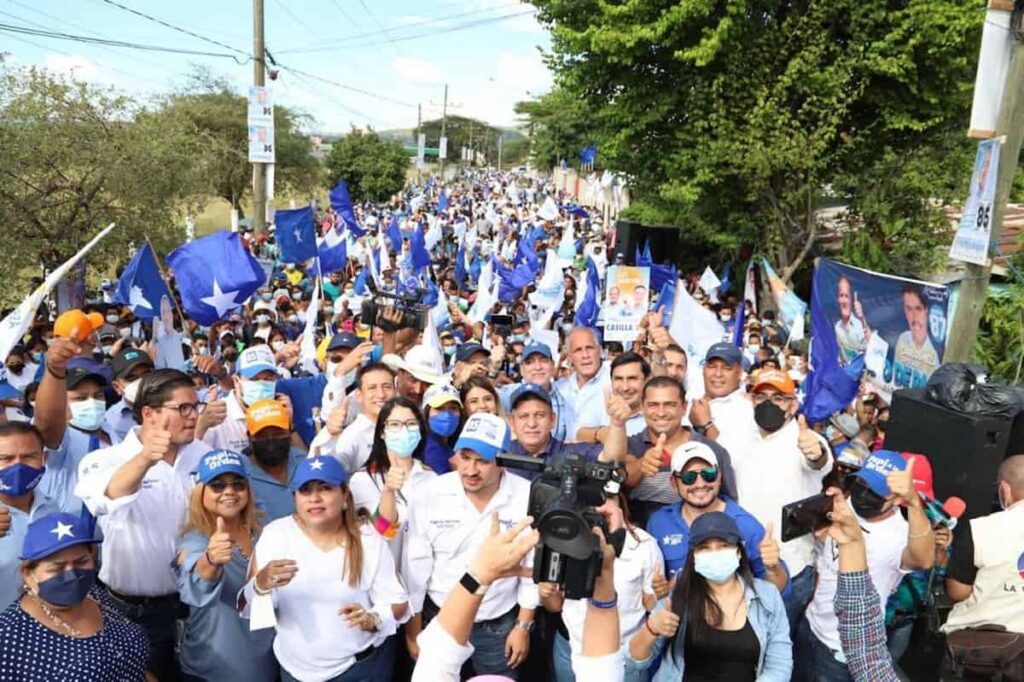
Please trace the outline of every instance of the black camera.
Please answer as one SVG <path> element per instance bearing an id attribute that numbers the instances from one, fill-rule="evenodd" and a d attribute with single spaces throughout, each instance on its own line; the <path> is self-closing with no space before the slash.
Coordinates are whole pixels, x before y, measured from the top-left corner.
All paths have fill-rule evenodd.
<path id="1" fill-rule="evenodd" d="M 360 315 L 364 324 L 375 325 L 387 332 L 394 332 L 407 328 L 413 328 L 422 332 L 426 327 L 429 316 L 429 309 L 419 304 L 423 296 L 423 291 L 416 294 L 394 294 L 378 290 L 371 278 L 366 278 L 366 284 L 372 294 L 362 301 Z M 380 312 L 387 307 L 393 307 L 401 313 L 401 319 L 396 323 L 383 319 L 378 319 Z"/>
<path id="2" fill-rule="evenodd" d="M 588 598 L 592 595 L 595 581 L 601 570 L 602 558 L 599 539 L 590 530 L 598 526 L 619 556 L 625 539 L 625 528 L 610 534 L 604 518 L 596 511 L 610 495 L 617 495 L 626 475 L 621 463 L 592 462 L 579 455 L 569 454 L 560 463 L 548 463 L 528 456 L 499 454 L 496 461 L 501 466 L 542 472 L 532 483 L 528 510 L 541 537 L 535 551 L 533 574 L 534 582 L 551 582 L 562 586 L 566 598 L 577 599 Z"/>

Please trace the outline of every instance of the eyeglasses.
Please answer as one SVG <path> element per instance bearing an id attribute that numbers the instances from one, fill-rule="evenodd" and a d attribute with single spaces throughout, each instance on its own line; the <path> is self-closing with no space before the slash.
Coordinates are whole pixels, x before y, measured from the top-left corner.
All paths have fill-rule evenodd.
<path id="1" fill-rule="evenodd" d="M 795 398 L 792 396 L 788 396 L 781 394 L 770 394 L 756 393 L 752 395 L 752 401 L 756 406 L 770 400 L 772 403 L 781 408 L 786 408 L 792 403 Z"/>
<path id="2" fill-rule="evenodd" d="M 698 475 L 707 483 L 711 483 L 717 480 L 718 476 L 718 469 L 715 467 L 709 467 L 698 471 L 692 470 L 674 474 L 680 482 L 685 485 L 692 485 L 697 481 Z"/>
<path id="3" fill-rule="evenodd" d="M 419 430 L 419 422 L 415 420 L 402 421 L 394 420 L 389 420 L 385 422 L 385 430 L 394 432 L 402 429 L 413 430 Z"/>
<path id="4" fill-rule="evenodd" d="M 207 403 L 197 402 L 192 403 L 170 403 L 162 405 L 161 408 L 176 409 L 180 417 L 184 419 L 196 415 L 201 414 L 205 409 Z"/>
<path id="5" fill-rule="evenodd" d="M 217 479 L 207 484 L 207 487 L 213 492 L 219 494 L 223 492 L 229 487 L 236 492 L 244 491 L 248 489 L 248 483 L 245 479 L 239 478 L 233 478 L 229 479 Z"/>

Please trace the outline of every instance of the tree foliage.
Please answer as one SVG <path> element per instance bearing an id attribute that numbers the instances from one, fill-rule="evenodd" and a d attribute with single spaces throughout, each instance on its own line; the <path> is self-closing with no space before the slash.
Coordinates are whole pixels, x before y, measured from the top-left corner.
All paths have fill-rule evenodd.
<path id="1" fill-rule="evenodd" d="M 522 119 L 527 128 L 531 144 L 531 155 L 535 164 L 542 168 L 557 167 L 564 158 L 569 165 L 575 165 L 581 150 L 595 141 L 596 128 L 594 123 L 592 107 L 587 106 L 586 101 L 574 95 L 567 89 L 556 85 L 553 89 L 535 99 L 516 102 L 515 111 Z M 603 159 L 599 156 L 595 165 L 602 166 Z"/>
<path id="2" fill-rule="evenodd" d="M 490 126 L 486 122 L 476 119 L 449 114 L 445 122 L 445 135 L 447 139 L 447 161 L 452 162 L 461 160 L 461 148 L 466 147 L 483 152 L 490 163 L 497 163 L 497 140 L 502 131 Z M 442 118 L 422 122 L 420 132 L 425 134 L 427 146 L 434 147 L 439 146 Z"/>
<path id="3" fill-rule="evenodd" d="M 974 350 L 974 359 L 989 368 L 993 379 L 1007 383 L 1020 384 L 1024 365 L 1024 353 L 1018 352 L 1024 345 L 1024 284 L 1017 282 L 998 292 L 990 292 L 985 302 Z"/>
<path id="4" fill-rule="evenodd" d="M 934 259 L 929 247 L 945 236 L 934 229 L 940 208 L 956 178 L 970 172 L 962 132 L 967 121 L 984 9 L 956 0 L 724 0 L 634 0 L 625 4 L 596 0 L 531 0 L 554 35 L 549 61 L 567 103 L 584 102 L 592 108 L 601 163 L 630 175 L 637 214 L 656 222 L 680 224 L 687 240 L 711 245 L 724 256 L 748 245 L 768 254 L 788 277 L 805 258 L 821 228 L 815 212 L 821 205 L 848 204 L 851 225 L 877 242 L 901 234 L 914 236 L 920 259 L 911 248 L 893 261 L 908 272 L 920 271 Z M 938 167 L 922 173 L 921 166 L 940 159 Z"/>
<path id="5" fill-rule="evenodd" d="M 333 142 L 331 150 L 325 162 L 331 187 L 340 179 L 345 180 L 353 201 L 383 201 L 400 191 L 404 184 L 411 159 L 401 142 L 384 140 L 371 129 L 365 131 L 354 129 L 348 135 Z"/>

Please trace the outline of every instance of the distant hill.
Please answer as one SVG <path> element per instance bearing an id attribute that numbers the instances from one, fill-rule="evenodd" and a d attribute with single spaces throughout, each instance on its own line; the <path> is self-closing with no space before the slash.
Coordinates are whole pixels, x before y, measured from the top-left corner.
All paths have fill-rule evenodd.
<path id="1" fill-rule="evenodd" d="M 401 128 L 397 129 L 378 130 L 377 133 L 381 138 L 399 141 L 407 145 L 415 145 L 415 128 Z M 525 139 L 526 135 L 518 129 L 499 126 L 495 127 L 502 132 L 502 138 L 505 143 L 516 140 Z M 330 132 L 320 132 L 312 133 L 312 135 L 320 137 L 324 142 L 329 143 L 344 136 L 348 133 Z"/>

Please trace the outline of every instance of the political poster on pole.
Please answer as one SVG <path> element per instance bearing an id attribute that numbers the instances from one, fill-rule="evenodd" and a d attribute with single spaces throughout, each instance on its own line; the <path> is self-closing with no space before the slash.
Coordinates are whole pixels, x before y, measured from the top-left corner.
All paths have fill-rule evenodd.
<path id="1" fill-rule="evenodd" d="M 421 133 L 418 135 L 417 148 L 417 167 L 422 168 L 425 160 L 425 151 L 426 137 L 425 133 Z"/>
<path id="2" fill-rule="evenodd" d="M 440 137 L 439 142 L 439 159 L 447 159 L 447 137 Z"/>
<path id="3" fill-rule="evenodd" d="M 248 129 L 249 163 L 275 163 L 275 147 L 272 91 L 268 88 L 256 86 L 250 86 L 248 94 L 248 114 L 247 121 Z"/>
<path id="4" fill-rule="evenodd" d="M 980 265 L 986 265 L 991 235 L 991 221 L 996 189 L 997 172 L 1001 147 L 1001 137 L 979 142 L 970 187 L 970 193 L 961 216 L 960 222 L 950 252 L 950 257 L 959 260 Z"/>
<path id="5" fill-rule="evenodd" d="M 604 324 L 604 340 L 609 341 L 627 342 L 635 340 L 639 332 L 641 323 L 649 308 L 650 267 L 612 266 L 607 271 L 605 299 L 602 309 Z"/>

